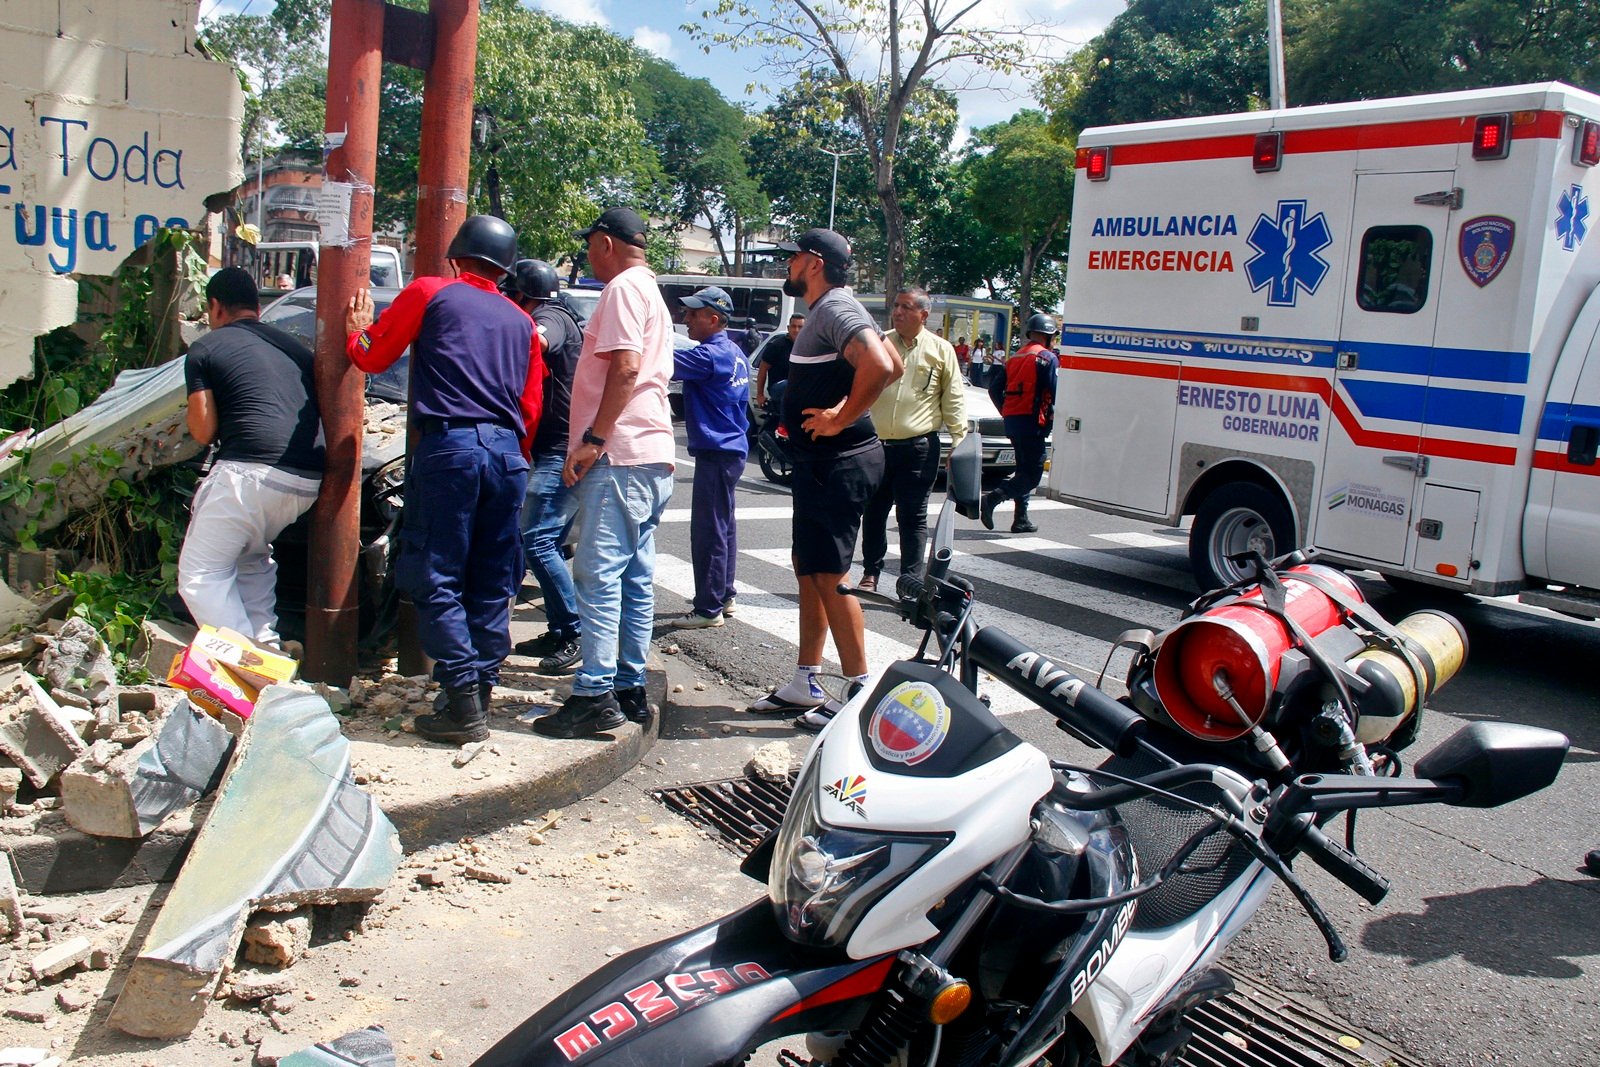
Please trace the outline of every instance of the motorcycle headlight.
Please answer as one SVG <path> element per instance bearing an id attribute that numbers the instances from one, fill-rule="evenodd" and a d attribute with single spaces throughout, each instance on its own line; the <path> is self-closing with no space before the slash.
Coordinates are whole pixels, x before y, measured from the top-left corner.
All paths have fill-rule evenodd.
<path id="1" fill-rule="evenodd" d="M 849 831 L 826 824 L 818 817 L 819 761 L 815 760 L 799 780 L 775 847 L 769 875 L 768 894 L 781 928 L 793 942 L 820 947 L 842 947 L 866 912 L 906 876 L 950 843 L 950 835 L 892 835 Z"/>

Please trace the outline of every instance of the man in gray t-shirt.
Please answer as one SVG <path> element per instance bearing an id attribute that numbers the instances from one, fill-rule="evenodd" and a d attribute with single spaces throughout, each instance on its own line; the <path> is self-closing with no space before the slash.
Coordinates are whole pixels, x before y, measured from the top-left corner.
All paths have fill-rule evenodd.
<path id="1" fill-rule="evenodd" d="M 852 260 L 849 243 L 832 230 L 814 229 L 778 249 L 790 253 L 784 291 L 807 299 L 811 312 L 793 345 L 782 415 L 794 459 L 793 483 L 792 559 L 800 590 L 799 656 L 794 678 L 748 708 L 749 712 L 797 714 L 796 726 L 819 731 L 842 706 L 825 694 L 818 680 L 825 640 L 831 631 L 850 694 L 868 679 L 861 605 L 853 596 L 839 594 L 838 587 L 849 572 L 864 509 L 883 475 L 883 452 L 868 412 L 882 390 L 904 373 L 900 356 L 881 341 L 875 322 L 844 286 Z"/>

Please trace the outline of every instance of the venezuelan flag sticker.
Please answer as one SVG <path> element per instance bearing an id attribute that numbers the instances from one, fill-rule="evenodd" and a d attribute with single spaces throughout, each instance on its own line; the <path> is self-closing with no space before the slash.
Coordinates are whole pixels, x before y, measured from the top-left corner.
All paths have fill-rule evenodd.
<path id="1" fill-rule="evenodd" d="M 949 734 L 951 719 L 950 710 L 936 687 L 926 682 L 912 681 L 895 686 L 878 704 L 869 720 L 868 737 L 875 752 L 884 759 L 912 767 L 929 758 L 942 746 Z"/>

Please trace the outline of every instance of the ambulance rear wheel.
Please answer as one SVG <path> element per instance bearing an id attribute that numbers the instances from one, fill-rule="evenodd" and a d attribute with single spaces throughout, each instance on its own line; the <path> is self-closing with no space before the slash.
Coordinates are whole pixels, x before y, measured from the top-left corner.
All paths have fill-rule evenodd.
<path id="1" fill-rule="evenodd" d="M 1289 508 L 1276 493 L 1253 482 L 1234 482 L 1223 485 L 1203 499 L 1196 511 L 1189 542 L 1191 568 L 1202 591 L 1217 589 L 1254 574 L 1252 564 L 1233 562 L 1229 557 L 1255 551 L 1269 560 L 1292 549 L 1295 542 L 1294 522 Z"/>

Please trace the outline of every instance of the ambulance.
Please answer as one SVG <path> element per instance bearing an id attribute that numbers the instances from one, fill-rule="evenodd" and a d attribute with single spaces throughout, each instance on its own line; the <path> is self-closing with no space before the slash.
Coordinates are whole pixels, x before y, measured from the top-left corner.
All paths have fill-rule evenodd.
<path id="1" fill-rule="evenodd" d="M 1311 545 L 1328 561 L 1406 581 L 1489 596 L 1519 595 L 1526 602 L 1590 619 L 1600 615 L 1600 238 L 1600 96 L 1553 83 L 1089 129 L 1079 139 L 1050 493 L 1077 505 L 1174 526 L 1191 515 L 1190 561 L 1201 588 L 1212 588 L 1250 571 L 1235 557 Z"/>

